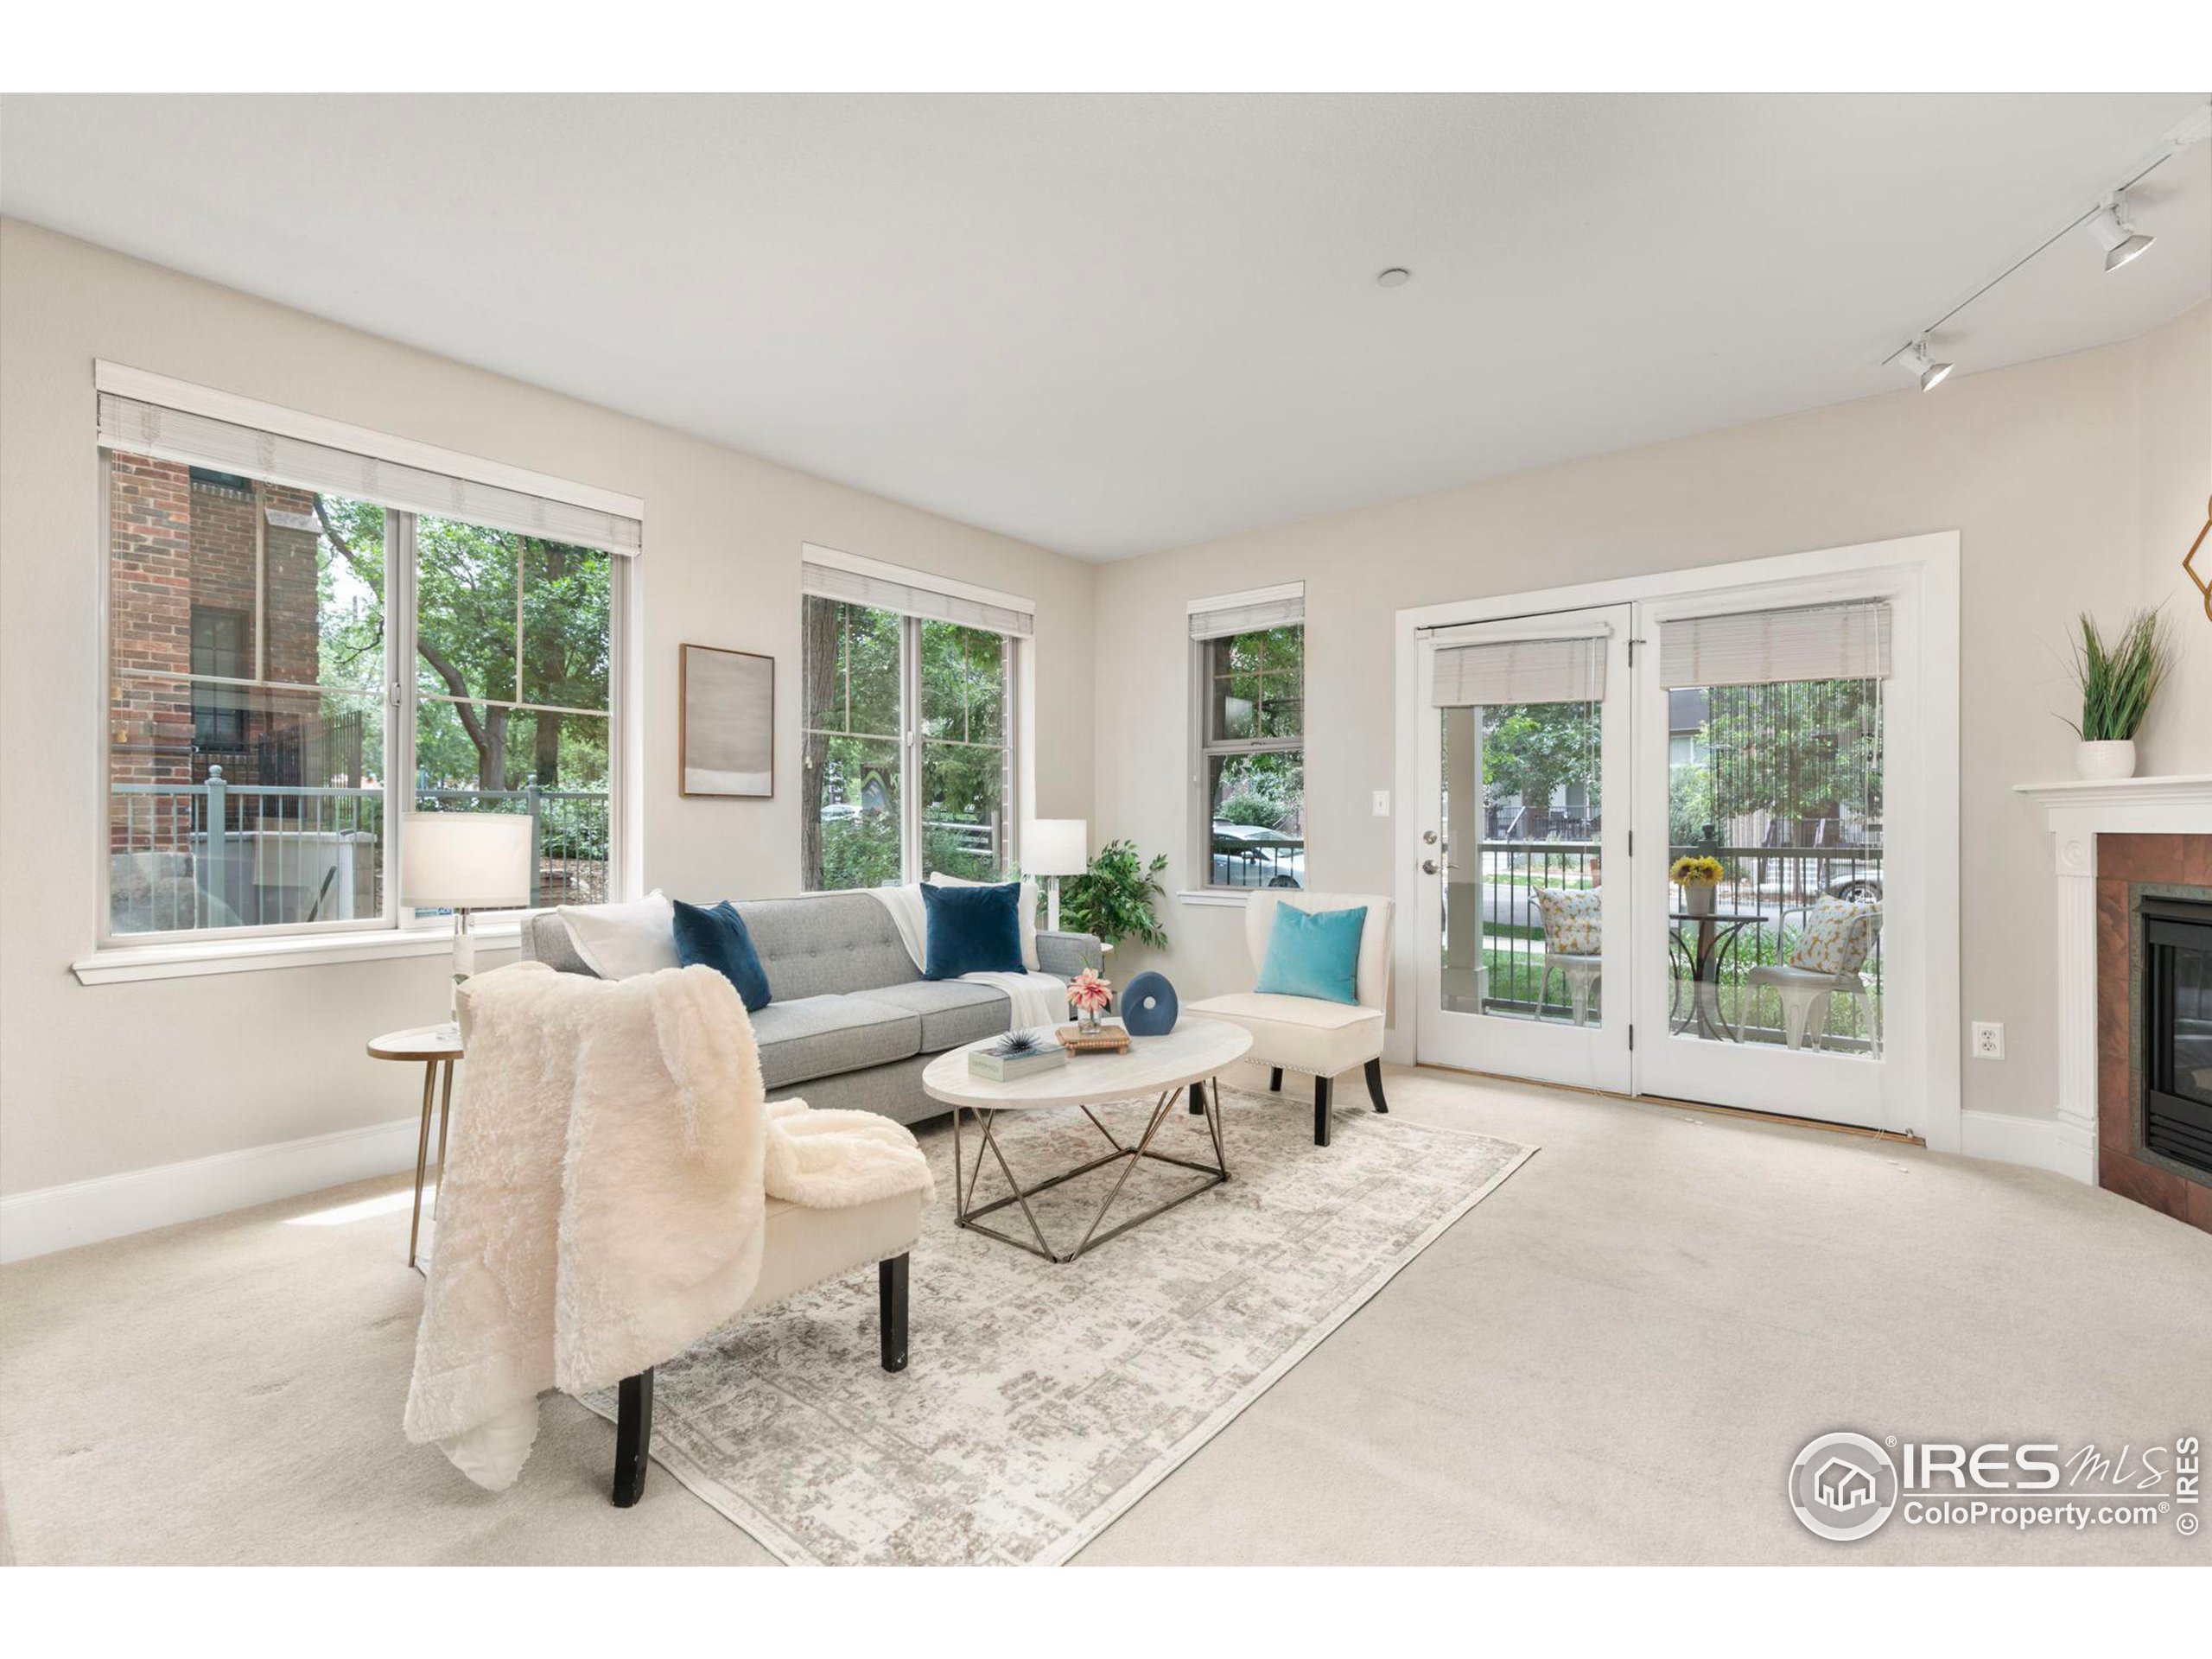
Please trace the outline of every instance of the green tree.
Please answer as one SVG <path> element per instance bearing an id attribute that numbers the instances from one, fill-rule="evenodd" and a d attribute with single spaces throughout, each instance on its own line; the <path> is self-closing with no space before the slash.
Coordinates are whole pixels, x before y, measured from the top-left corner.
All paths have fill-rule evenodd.
<path id="1" fill-rule="evenodd" d="M 1580 784 L 1586 790 L 1589 814 L 1594 818 L 1600 808 L 1600 734 L 1598 705 L 1587 702 L 1549 702 L 1495 706 L 1484 709 L 1483 760 L 1488 798 L 1515 793 L 1531 814 L 1548 814 L 1555 791 L 1561 785 Z"/>

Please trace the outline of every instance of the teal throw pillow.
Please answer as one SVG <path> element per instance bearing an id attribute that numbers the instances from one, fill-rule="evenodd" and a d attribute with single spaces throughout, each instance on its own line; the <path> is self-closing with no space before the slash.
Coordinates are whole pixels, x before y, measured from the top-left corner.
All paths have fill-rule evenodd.
<path id="1" fill-rule="evenodd" d="M 1284 902 L 1277 905 L 1257 993 L 1307 997 L 1348 1004 L 1357 1004 L 1357 968 L 1366 912 L 1364 906 L 1331 912 L 1308 912 Z"/>

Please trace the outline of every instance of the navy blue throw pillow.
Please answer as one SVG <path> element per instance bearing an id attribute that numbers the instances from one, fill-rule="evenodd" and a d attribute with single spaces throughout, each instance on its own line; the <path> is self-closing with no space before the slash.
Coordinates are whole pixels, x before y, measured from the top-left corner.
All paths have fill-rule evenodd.
<path id="1" fill-rule="evenodd" d="M 926 960 L 924 977 L 931 980 L 953 979 L 972 971 L 1024 972 L 1019 928 L 1019 883 L 984 887 L 920 886 L 925 916 Z"/>
<path id="2" fill-rule="evenodd" d="M 724 975 L 736 988 L 748 1013 L 758 1012 L 772 1001 L 772 990 L 745 922 L 727 899 L 710 909 L 673 899 L 675 946 L 681 965 L 706 964 Z"/>

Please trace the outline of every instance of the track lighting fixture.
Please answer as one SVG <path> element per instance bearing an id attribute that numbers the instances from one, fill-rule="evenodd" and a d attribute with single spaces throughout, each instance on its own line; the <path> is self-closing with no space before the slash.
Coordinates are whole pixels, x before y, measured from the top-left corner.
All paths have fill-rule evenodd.
<path id="1" fill-rule="evenodd" d="M 1893 361 L 1917 378 L 1919 388 L 1924 392 L 1934 391 L 1952 372 L 1955 365 L 1949 362 L 1932 360 L 1924 340 L 1916 340 L 1898 353 Z"/>
<path id="2" fill-rule="evenodd" d="M 2106 200 L 2084 222 L 2084 227 L 2106 252 L 2105 269 L 2109 273 L 2133 261 L 2152 245 L 2155 238 L 2148 234 L 2135 232 L 2123 216 L 2124 199 L 2116 194 Z"/>

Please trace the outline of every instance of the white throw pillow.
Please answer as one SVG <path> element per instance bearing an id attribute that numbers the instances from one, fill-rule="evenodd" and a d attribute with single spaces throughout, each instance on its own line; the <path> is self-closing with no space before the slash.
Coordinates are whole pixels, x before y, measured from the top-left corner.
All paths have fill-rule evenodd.
<path id="1" fill-rule="evenodd" d="M 1023 879 L 1018 898 L 1020 953 L 1025 969 L 1031 972 L 1039 971 L 1039 961 L 1036 942 L 1039 891 L 1034 879 Z M 980 881 L 955 877 L 938 871 L 929 877 L 930 884 L 941 886 L 975 887 L 1007 885 L 1002 881 Z"/>
<path id="2" fill-rule="evenodd" d="M 620 980 L 681 965 L 674 941 L 672 902 L 658 889 L 643 899 L 628 903 L 557 907 L 556 912 L 567 928 L 579 956 L 601 979 Z"/>

